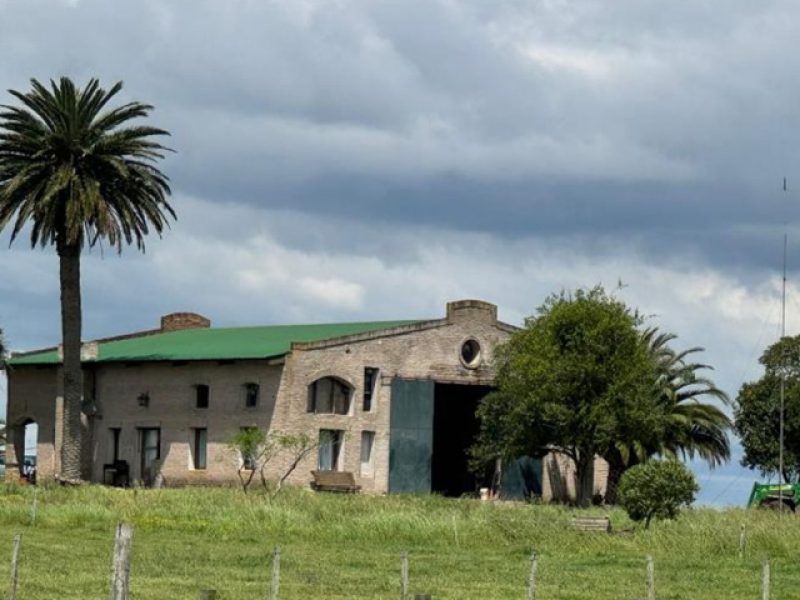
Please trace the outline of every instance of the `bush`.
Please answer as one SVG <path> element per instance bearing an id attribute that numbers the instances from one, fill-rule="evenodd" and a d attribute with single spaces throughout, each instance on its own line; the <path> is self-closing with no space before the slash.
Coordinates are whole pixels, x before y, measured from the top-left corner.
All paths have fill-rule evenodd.
<path id="1" fill-rule="evenodd" d="M 681 506 L 692 504 L 699 488 L 692 472 L 684 465 L 676 460 L 654 461 L 632 467 L 623 476 L 619 485 L 619 503 L 634 521 L 645 521 L 645 528 L 648 528 L 653 518 L 661 519 L 674 518 L 678 513 Z"/>

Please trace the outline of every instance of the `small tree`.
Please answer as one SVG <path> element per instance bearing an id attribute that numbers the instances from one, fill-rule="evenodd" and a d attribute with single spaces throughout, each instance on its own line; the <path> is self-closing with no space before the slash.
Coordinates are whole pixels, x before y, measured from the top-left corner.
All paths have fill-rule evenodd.
<path id="1" fill-rule="evenodd" d="M 276 454 L 278 447 L 275 437 L 256 427 L 249 427 L 241 430 L 232 437 L 229 443 L 229 447 L 239 458 L 237 473 L 244 492 L 247 493 L 249 488 L 257 472 L 261 474 L 262 485 L 265 481 L 264 472 L 266 465 Z"/>
<path id="2" fill-rule="evenodd" d="M 319 447 L 320 441 L 325 441 L 324 435 L 318 442 L 306 433 L 290 434 L 277 431 L 270 432 L 254 427 L 243 429 L 235 434 L 229 443 L 230 449 L 240 457 L 237 472 L 243 491 L 247 493 L 258 472 L 261 484 L 266 493 L 269 489 L 269 483 L 266 472 L 267 466 L 279 456 L 285 456 L 286 460 L 271 497 L 277 496 L 286 481 L 304 459 Z"/>
<path id="3" fill-rule="evenodd" d="M 288 455 L 288 459 L 285 467 L 277 482 L 275 489 L 272 496 L 275 497 L 281 490 L 285 482 L 288 478 L 296 469 L 303 460 L 319 447 L 321 441 L 324 441 L 324 437 L 319 441 L 314 440 L 312 437 L 304 433 L 298 434 L 279 434 L 278 442 L 282 451 Z"/>
<path id="4" fill-rule="evenodd" d="M 649 528 L 652 518 L 663 519 L 676 517 L 681 506 L 692 504 L 699 488 L 692 472 L 682 463 L 676 460 L 666 460 L 664 461 L 652 461 L 632 467 L 623 475 L 619 485 L 619 502 L 633 521 L 645 521 L 645 529 Z"/>

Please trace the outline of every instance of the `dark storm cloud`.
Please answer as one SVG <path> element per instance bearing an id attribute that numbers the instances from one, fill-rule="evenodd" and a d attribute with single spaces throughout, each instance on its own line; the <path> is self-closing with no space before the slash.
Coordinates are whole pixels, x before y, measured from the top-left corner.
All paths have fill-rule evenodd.
<path id="1" fill-rule="evenodd" d="M 352 219 L 429 225 L 515 236 L 624 236 L 642 241 L 642 251 L 657 256 L 671 247 L 726 267 L 761 266 L 773 258 L 765 243 L 782 219 L 796 216 L 794 208 L 776 219 L 774 192 L 782 176 L 798 166 L 799 86 L 789 74 L 800 66 L 794 44 L 798 13 L 790 2 L 600 2 L 302 2 L 146 2 L 137 4 L 91 0 L 56 1 L 0 1 L 0 52 L 15 59 L 0 64 L 0 85 L 24 88 L 28 76 L 46 77 L 59 73 L 127 80 L 126 94 L 156 103 L 155 121 L 171 129 L 178 154 L 167 163 L 177 188 L 199 197 Z"/>

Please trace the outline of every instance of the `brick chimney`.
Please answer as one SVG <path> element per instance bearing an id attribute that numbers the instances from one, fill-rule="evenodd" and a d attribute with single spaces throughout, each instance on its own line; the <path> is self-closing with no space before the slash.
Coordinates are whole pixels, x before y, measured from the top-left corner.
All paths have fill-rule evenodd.
<path id="1" fill-rule="evenodd" d="M 196 313 L 186 312 L 178 312 L 162 316 L 161 319 L 161 331 L 166 332 L 194 329 L 209 328 L 211 325 L 211 321 L 205 317 Z"/>

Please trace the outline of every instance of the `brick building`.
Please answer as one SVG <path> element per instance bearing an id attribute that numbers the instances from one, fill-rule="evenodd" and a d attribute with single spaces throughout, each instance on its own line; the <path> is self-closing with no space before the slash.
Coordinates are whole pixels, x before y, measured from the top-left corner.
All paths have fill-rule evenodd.
<path id="1" fill-rule="evenodd" d="M 478 481 L 470 474 L 465 453 L 477 430 L 475 408 L 494 383 L 491 362 L 494 347 L 508 339 L 515 327 L 498 321 L 496 306 L 473 299 L 449 303 L 444 319 L 232 328 L 212 328 L 208 319 L 189 312 L 164 316 L 159 329 L 85 343 L 82 350 L 84 365 L 84 476 L 93 482 L 110 482 L 114 465 L 126 464 L 130 480 L 149 484 L 156 480 L 166 485 L 235 483 L 242 459 L 227 444 L 236 432 L 248 426 L 289 433 L 306 433 L 325 442 L 294 472 L 290 483 L 308 484 L 312 469 L 349 471 L 366 492 L 437 492 L 453 496 L 474 492 Z M 37 475 L 40 480 L 58 476 L 63 402 L 59 388 L 60 351 L 53 349 L 14 355 L 8 362 L 8 411 L 7 478 L 19 477 L 26 424 L 38 424 Z M 506 470 L 509 489 L 540 494 L 547 498 L 571 493 L 569 465 L 553 456 L 544 461 L 523 461 Z M 601 466 L 596 473 L 598 491 L 605 474 Z"/>

